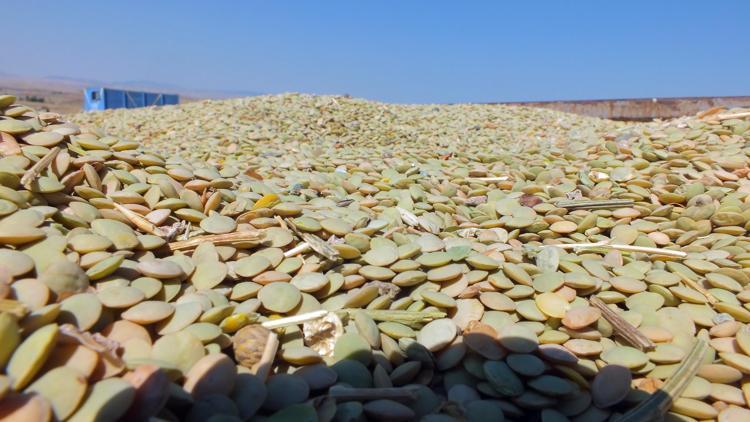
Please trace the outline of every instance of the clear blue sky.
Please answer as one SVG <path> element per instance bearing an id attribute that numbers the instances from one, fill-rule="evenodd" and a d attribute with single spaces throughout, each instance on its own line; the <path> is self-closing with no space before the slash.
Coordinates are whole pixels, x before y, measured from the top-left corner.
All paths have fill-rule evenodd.
<path id="1" fill-rule="evenodd" d="M 37 76 L 59 76 L 116 81 L 145 80 L 193 88 L 258 91 L 266 93 L 295 92 L 343 94 L 394 102 L 476 102 L 669 96 L 750 95 L 750 1 L 449 1 L 158 1 L 59 1 L 5 0 L 0 3 L 3 40 L 0 46 L 0 72 Z"/>

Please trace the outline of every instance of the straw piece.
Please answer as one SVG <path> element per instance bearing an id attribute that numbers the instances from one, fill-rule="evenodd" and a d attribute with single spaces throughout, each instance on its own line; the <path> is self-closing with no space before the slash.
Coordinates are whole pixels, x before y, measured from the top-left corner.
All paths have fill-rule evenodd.
<path id="1" fill-rule="evenodd" d="M 263 381 L 265 382 L 272 370 L 274 360 L 279 347 L 279 341 L 278 336 L 275 332 L 270 332 L 267 339 L 262 355 L 259 361 L 255 364 L 251 370 L 257 376 Z"/>
<path id="2" fill-rule="evenodd" d="M 113 204 L 116 209 L 121 213 L 132 223 L 137 227 L 142 230 L 150 234 L 162 237 L 166 236 L 165 232 L 142 216 L 122 205 L 115 202 Z"/>
<path id="3" fill-rule="evenodd" d="M 311 250 L 311 248 L 309 244 L 305 242 L 301 242 L 291 249 L 288 250 L 284 252 L 284 257 L 288 258 L 291 257 L 307 252 Z"/>
<path id="4" fill-rule="evenodd" d="M 711 116 L 713 118 L 717 119 L 721 121 L 723 120 L 736 119 L 741 119 L 746 117 L 750 117 L 750 112 L 737 112 L 739 113 L 734 113 L 721 115 Z"/>
<path id="5" fill-rule="evenodd" d="M 29 169 L 25 172 L 20 181 L 21 185 L 22 185 L 28 189 L 30 189 L 30 185 L 52 162 L 60 151 L 60 147 L 54 147 L 38 161 Z"/>
<path id="6" fill-rule="evenodd" d="M 613 199 L 611 200 L 563 200 L 555 202 L 555 206 L 559 208 L 574 209 L 596 209 L 619 208 L 632 206 L 635 201 L 624 199 Z"/>
<path id="7" fill-rule="evenodd" d="M 708 349 L 708 343 L 702 339 L 697 340 L 690 352 L 674 373 L 664 384 L 660 389 L 619 418 L 618 421 L 623 422 L 630 422 L 653 421 L 662 420 L 666 412 L 671 408 L 673 401 L 681 395 L 695 376 L 702 363 Z"/>
<path id="8" fill-rule="evenodd" d="M 168 247 L 172 251 L 192 250 L 202 243 L 209 242 L 217 246 L 229 246 L 244 243 L 251 243 L 260 244 L 263 238 L 263 232 L 259 231 L 242 231 L 240 232 L 236 232 L 224 234 L 197 236 L 187 240 L 168 243 Z"/>
<path id="9" fill-rule="evenodd" d="M 564 249 L 574 249 L 609 248 L 623 251 L 638 252 L 657 255 L 672 256 L 670 257 L 684 258 L 688 255 L 686 252 L 667 249 L 616 244 L 610 244 L 608 239 L 600 242 L 590 243 L 582 243 L 562 244 L 546 245 L 546 247 L 552 246 Z"/>
<path id="10" fill-rule="evenodd" d="M 295 325 L 314 320 L 321 318 L 327 315 L 329 311 L 325 310 L 319 310 L 311 312 L 279 319 L 271 320 L 260 323 L 263 327 L 270 330 L 292 325 Z"/>
<path id="11" fill-rule="evenodd" d="M 637 348 L 642 351 L 649 351 L 655 349 L 655 344 L 627 321 L 611 309 L 598 297 L 595 296 L 590 299 L 590 303 L 600 310 L 603 316 L 613 327 L 615 333 Z"/>
<path id="12" fill-rule="evenodd" d="M 490 182 L 497 182 L 510 180 L 508 176 L 498 176 L 496 177 L 470 177 L 466 178 L 467 181 L 471 181 Z"/>
<path id="13" fill-rule="evenodd" d="M 695 290 L 702 294 L 712 306 L 719 302 L 716 297 L 702 286 L 695 281 L 680 273 L 678 273 L 682 281 L 694 290 Z"/>

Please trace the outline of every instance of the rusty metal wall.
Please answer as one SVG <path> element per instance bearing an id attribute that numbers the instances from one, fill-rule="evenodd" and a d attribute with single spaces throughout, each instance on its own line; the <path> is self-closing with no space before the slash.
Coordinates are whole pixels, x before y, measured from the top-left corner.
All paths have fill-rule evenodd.
<path id="1" fill-rule="evenodd" d="M 617 120 L 651 120 L 656 118 L 665 119 L 694 114 L 715 107 L 724 107 L 728 109 L 736 107 L 750 108 L 750 96 L 732 96 L 730 97 L 692 97 L 670 98 L 626 99 L 566 101 L 520 102 L 504 103 L 506 104 L 548 108 L 573 113 Z"/>

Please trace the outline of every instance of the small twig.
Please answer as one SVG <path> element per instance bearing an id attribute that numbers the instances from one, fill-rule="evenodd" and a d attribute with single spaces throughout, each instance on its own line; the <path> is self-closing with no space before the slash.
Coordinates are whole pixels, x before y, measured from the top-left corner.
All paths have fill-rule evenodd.
<path id="1" fill-rule="evenodd" d="M 311 249 L 309 244 L 305 242 L 301 242 L 291 249 L 288 250 L 284 252 L 284 257 L 288 258 L 291 257 L 310 251 Z"/>
<path id="2" fill-rule="evenodd" d="M 165 232 L 142 216 L 138 214 L 124 206 L 118 203 L 113 202 L 114 207 L 128 219 L 132 223 L 137 227 L 142 230 L 150 234 L 165 238 L 167 235 Z"/>
<path id="3" fill-rule="evenodd" d="M 721 115 L 711 116 L 711 119 L 725 120 L 734 119 L 741 119 L 746 117 L 750 117 L 750 111 L 748 112 L 742 112 L 727 114 Z"/>
<path id="4" fill-rule="evenodd" d="M 696 291 L 703 295 L 712 307 L 719 302 L 716 297 L 702 286 L 695 281 L 682 274 L 678 272 L 678 276 L 680 276 L 681 280 L 691 288 Z"/>
<path id="5" fill-rule="evenodd" d="M 188 221 L 184 232 L 180 235 L 182 241 L 188 241 L 192 224 L 192 223 Z"/>
<path id="6" fill-rule="evenodd" d="M 717 106 L 697 113 L 695 116 L 700 119 L 708 117 L 716 114 L 725 110 L 725 108 L 721 106 Z"/>
<path id="7" fill-rule="evenodd" d="M 688 254 L 686 252 L 667 249 L 654 248 L 650 247 L 644 247 L 628 245 L 611 244 L 604 246 L 614 249 L 624 251 L 636 252 L 640 252 L 650 254 L 669 256 L 681 258 L 685 258 Z"/>
<path id="8" fill-rule="evenodd" d="M 30 185 L 52 162 L 60 151 L 60 147 L 54 147 L 38 161 L 28 170 L 24 174 L 21 179 L 20 184 L 30 190 Z"/>
<path id="9" fill-rule="evenodd" d="M 273 364 L 279 345 L 278 335 L 271 331 L 268 335 L 266 343 L 263 352 L 259 361 L 253 366 L 252 370 L 256 376 L 258 376 L 264 383 L 272 370 Z"/>
<path id="10" fill-rule="evenodd" d="M 708 348 L 708 344 L 705 340 L 698 338 L 690 352 L 677 369 L 669 378 L 659 390 L 630 410 L 617 420 L 621 422 L 634 422 L 662 420 L 666 412 L 671 408 L 673 401 L 681 395 L 695 376 L 702 364 Z"/>
<path id="11" fill-rule="evenodd" d="M 346 308 L 335 312 L 342 315 L 350 315 L 361 311 L 366 313 L 373 319 L 377 321 L 383 321 L 396 322 L 413 327 L 420 326 L 433 320 L 446 317 L 446 313 L 438 311 L 419 311 L 397 310 L 356 309 L 352 308 Z"/>
<path id="12" fill-rule="evenodd" d="M 499 176 L 497 177 L 470 177 L 466 178 L 467 181 L 471 181 L 490 182 L 497 182 L 510 180 L 508 176 Z"/>
<path id="13" fill-rule="evenodd" d="M 281 216 L 277 215 L 273 217 L 280 225 L 280 227 L 286 230 L 289 230 L 288 226 L 286 222 Z"/>
<path id="14" fill-rule="evenodd" d="M 393 387 L 373 388 L 357 388 L 336 386 L 329 389 L 328 395 L 338 401 L 359 401 L 385 399 L 400 401 L 413 401 L 417 398 L 418 386 Z"/>
<path id="15" fill-rule="evenodd" d="M 595 296 L 590 298 L 590 303 L 601 311 L 602 315 L 612 326 L 615 332 L 621 337 L 637 348 L 642 351 L 649 351 L 655 348 L 655 344 L 627 321 L 611 309 L 598 297 Z"/>
<path id="16" fill-rule="evenodd" d="M 613 199 L 611 200 L 561 200 L 556 202 L 555 206 L 559 208 L 574 209 L 596 209 L 619 208 L 633 206 L 634 201 L 626 199 Z"/>
<path id="17" fill-rule="evenodd" d="M 603 248 L 609 248 L 623 251 L 638 252 L 682 258 L 686 258 L 687 252 L 665 249 L 627 245 L 615 244 L 610 244 L 610 239 L 593 243 L 579 243 L 563 244 L 545 245 L 546 248 L 551 246 L 563 249 L 586 249 L 602 247 Z"/>
<path id="18" fill-rule="evenodd" d="M 263 238 L 263 233 L 260 231 L 242 231 L 224 234 L 197 236 L 187 240 L 168 243 L 168 246 L 171 251 L 186 250 L 194 249 L 195 248 L 202 243 L 209 242 L 217 246 L 229 246 L 241 243 L 254 242 L 260 243 Z"/>
<path id="19" fill-rule="evenodd" d="M 326 310 L 319 310 L 289 317 L 266 321 L 260 324 L 265 328 L 271 330 L 292 325 L 296 325 L 321 318 L 325 317 L 330 312 Z"/>

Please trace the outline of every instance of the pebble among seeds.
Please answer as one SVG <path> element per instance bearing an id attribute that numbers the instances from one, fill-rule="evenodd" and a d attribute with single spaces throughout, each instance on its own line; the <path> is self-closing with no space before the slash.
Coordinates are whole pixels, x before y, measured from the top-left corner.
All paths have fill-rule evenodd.
<path id="1" fill-rule="evenodd" d="M 718 110 L 664 122 L 616 122 L 543 110 L 495 105 L 402 106 L 346 98 L 294 94 L 62 116 L 15 105 L 17 98 L 0 94 L 0 364 L 0 417 L 34 420 L 252 419 L 397 420 L 483 420 L 489 412 L 498 419 L 603 420 L 628 412 L 639 396 L 633 389 L 655 392 L 687 362 L 697 371 L 669 410 L 681 418 L 740 420 L 749 412 L 744 374 L 750 374 L 750 246 L 749 113 L 745 110 Z M 273 330 L 260 324 L 322 310 L 325 317 Z M 630 328 L 656 347 L 642 351 L 619 331 Z M 713 361 L 689 354 L 697 339 L 707 342 Z M 399 387 L 399 401 L 376 390 L 363 395 L 357 388 Z M 351 400 L 325 398 L 329 394 L 351 395 Z M 458 406 L 440 406 L 448 398 Z"/>

